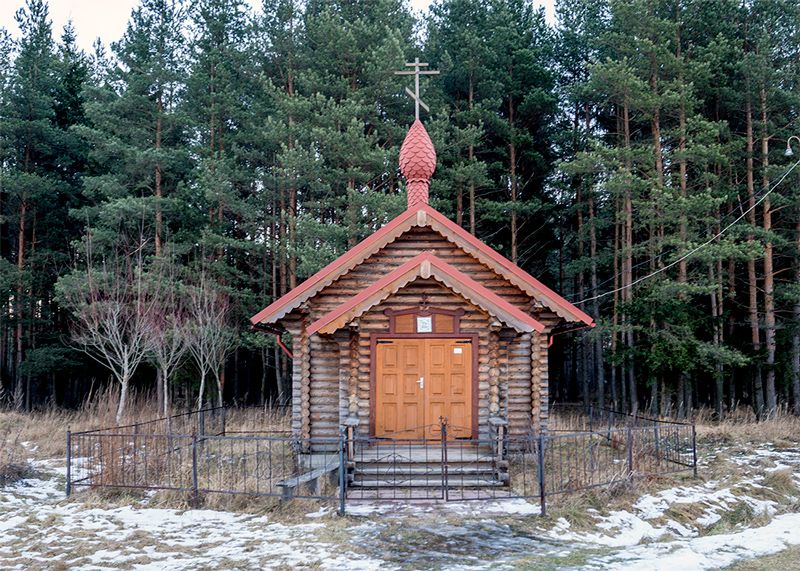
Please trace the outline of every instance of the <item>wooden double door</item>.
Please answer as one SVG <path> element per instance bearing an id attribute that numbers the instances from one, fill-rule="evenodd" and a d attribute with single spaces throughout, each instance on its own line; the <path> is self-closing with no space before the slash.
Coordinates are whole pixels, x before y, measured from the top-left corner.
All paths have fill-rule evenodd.
<path id="1" fill-rule="evenodd" d="M 439 420 L 441 416 L 448 420 L 448 437 L 453 438 L 470 438 L 473 432 L 473 347 L 471 338 L 398 338 L 394 339 L 379 339 L 375 346 L 374 427 L 374 435 L 381 437 L 404 439 L 441 439 Z"/>

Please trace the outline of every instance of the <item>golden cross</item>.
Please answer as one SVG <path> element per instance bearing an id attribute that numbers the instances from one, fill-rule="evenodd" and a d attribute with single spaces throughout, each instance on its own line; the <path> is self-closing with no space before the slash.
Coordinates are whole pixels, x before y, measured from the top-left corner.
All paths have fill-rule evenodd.
<path id="1" fill-rule="evenodd" d="M 393 73 L 396 75 L 414 75 L 415 79 L 415 89 L 413 91 L 407 87 L 405 89 L 406 93 L 415 101 L 415 119 L 419 120 L 419 109 L 421 105 L 426 112 L 430 112 L 429 107 L 420 99 L 420 75 L 435 75 L 439 74 L 439 71 L 431 70 L 422 70 L 421 68 L 426 67 L 430 64 L 426 63 L 420 63 L 418 56 L 413 63 L 406 63 L 405 67 L 413 67 L 414 71 L 397 71 Z"/>

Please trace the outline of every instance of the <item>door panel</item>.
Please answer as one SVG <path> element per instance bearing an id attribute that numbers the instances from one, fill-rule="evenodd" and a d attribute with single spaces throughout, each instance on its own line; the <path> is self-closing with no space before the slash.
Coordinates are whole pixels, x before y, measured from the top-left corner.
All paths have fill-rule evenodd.
<path id="1" fill-rule="evenodd" d="M 417 382 L 423 374 L 423 353 L 421 344 L 415 340 L 395 340 L 379 343 L 376 348 L 375 435 L 400 438 L 422 438 L 424 435 L 421 427 L 424 423 L 423 394 Z"/>
<path id="2" fill-rule="evenodd" d="M 426 356 L 428 356 L 428 373 L 432 379 L 436 379 L 431 391 L 426 391 L 426 424 L 432 425 L 428 431 L 429 438 L 441 438 L 439 423 L 440 416 L 448 419 L 448 437 L 453 438 L 467 438 L 472 436 L 472 344 L 458 339 L 427 339 L 426 344 Z"/>
<path id="3" fill-rule="evenodd" d="M 472 362 L 472 344 L 459 339 L 416 338 L 379 341 L 376 348 L 375 435 L 400 438 L 441 438 L 439 426 L 440 416 L 448 419 L 448 435 L 452 438 L 467 438 L 472 436 L 473 411 Z M 424 387 L 420 387 L 419 378 L 424 378 Z"/>

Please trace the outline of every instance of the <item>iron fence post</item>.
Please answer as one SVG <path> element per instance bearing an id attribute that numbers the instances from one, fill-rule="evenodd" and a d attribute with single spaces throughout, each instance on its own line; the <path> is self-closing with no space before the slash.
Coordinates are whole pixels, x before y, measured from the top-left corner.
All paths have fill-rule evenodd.
<path id="1" fill-rule="evenodd" d="M 697 466 L 697 454 L 696 431 L 696 427 L 694 419 L 693 419 L 691 424 L 692 442 L 693 466 L 693 474 L 696 479 L 698 473 Z"/>
<path id="2" fill-rule="evenodd" d="M 543 432 L 540 427 L 538 438 L 538 476 L 539 484 L 540 506 L 540 514 L 542 517 L 546 516 L 546 502 L 545 479 L 545 455 L 544 451 L 545 441 L 545 437 Z"/>
<path id="3" fill-rule="evenodd" d="M 340 427 L 339 450 L 339 513 L 340 516 L 344 516 L 346 508 L 346 477 L 345 454 L 345 448 L 346 444 L 344 427 Z"/>
<path id="4" fill-rule="evenodd" d="M 195 504 L 198 502 L 199 498 L 198 466 L 197 465 L 197 435 L 193 433 L 192 438 L 192 486 L 193 500 Z"/>
<path id="5" fill-rule="evenodd" d="M 628 476 L 631 477 L 633 473 L 633 430 L 629 423 L 627 430 L 627 458 Z"/>
<path id="6" fill-rule="evenodd" d="M 70 497 L 71 493 L 71 432 L 68 427 L 66 434 L 66 485 L 65 489 L 66 497 Z"/>
<path id="7" fill-rule="evenodd" d="M 447 419 L 440 417 L 441 452 L 442 496 L 445 501 L 449 501 L 448 484 L 448 472 L 447 449 Z"/>
<path id="8" fill-rule="evenodd" d="M 347 459 L 350 463 L 355 460 L 354 432 L 354 426 L 347 426 L 346 433 Z"/>
<path id="9" fill-rule="evenodd" d="M 653 428 L 654 433 L 654 437 L 655 443 L 654 441 L 656 461 L 657 465 L 660 464 L 661 459 L 660 450 L 660 436 L 659 432 L 658 423 L 654 423 Z"/>
<path id="10" fill-rule="evenodd" d="M 221 411 L 221 435 L 225 437 L 226 429 L 226 408 L 223 407 Z"/>
<path id="11" fill-rule="evenodd" d="M 589 433 L 593 432 L 593 406 L 594 405 L 590 404 L 588 410 L 588 417 Z"/>

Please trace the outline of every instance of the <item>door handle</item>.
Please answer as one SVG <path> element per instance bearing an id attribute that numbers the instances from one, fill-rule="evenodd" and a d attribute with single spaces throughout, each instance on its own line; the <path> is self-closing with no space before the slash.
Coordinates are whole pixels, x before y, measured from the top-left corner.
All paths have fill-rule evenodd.
<path id="1" fill-rule="evenodd" d="M 420 377 L 418 381 L 416 381 L 419 386 L 421 390 L 424 389 L 424 377 Z"/>

